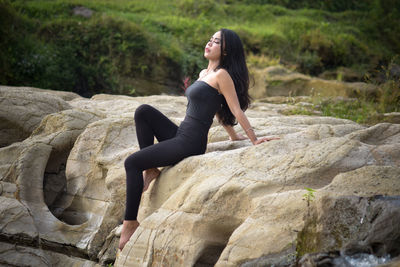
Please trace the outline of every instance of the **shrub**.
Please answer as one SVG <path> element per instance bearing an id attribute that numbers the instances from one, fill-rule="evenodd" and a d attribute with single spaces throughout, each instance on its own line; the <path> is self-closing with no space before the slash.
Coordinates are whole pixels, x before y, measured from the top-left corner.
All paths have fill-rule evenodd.
<path id="1" fill-rule="evenodd" d="M 39 35 L 42 40 L 52 46 L 54 51 L 53 62 L 50 62 L 46 71 L 46 76 L 51 79 L 53 84 L 52 88 L 58 88 L 56 84 L 60 77 L 68 77 L 73 83 L 62 90 L 72 90 L 86 97 L 98 92 L 116 93 L 127 93 L 125 88 L 131 87 L 124 83 L 124 77 L 142 77 L 147 79 L 165 77 L 170 75 L 179 79 L 180 69 L 175 73 L 167 73 L 170 68 L 166 66 L 177 65 L 165 55 L 153 38 L 137 24 L 108 17 L 98 17 L 87 21 L 69 20 L 63 19 L 46 23 L 39 28 Z"/>

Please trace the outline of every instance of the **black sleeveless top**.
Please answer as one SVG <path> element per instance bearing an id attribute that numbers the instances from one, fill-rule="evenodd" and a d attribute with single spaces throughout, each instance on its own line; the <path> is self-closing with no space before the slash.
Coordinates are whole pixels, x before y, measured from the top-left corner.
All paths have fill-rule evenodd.
<path id="1" fill-rule="evenodd" d="M 188 100 L 186 115 L 187 116 L 197 120 L 210 127 L 213 121 L 213 119 L 216 113 L 221 107 L 223 99 L 223 95 L 219 94 L 219 93 L 215 88 L 211 86 L 207 83 L 203 81 L 196 81 L 190 86 L 186 89 L 185 94 Z"/>

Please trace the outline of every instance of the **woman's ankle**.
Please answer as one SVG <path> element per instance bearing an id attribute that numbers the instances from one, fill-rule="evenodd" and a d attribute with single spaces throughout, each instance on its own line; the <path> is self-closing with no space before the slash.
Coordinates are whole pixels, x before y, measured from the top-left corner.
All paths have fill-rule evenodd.
<path id="1" fill-rule="evenodd" d="M 122 250 L 133 234 L 139 226 L 140 225 L 138 221 L 136 220 L 124 220 L 123 223 L 123 227 L 122 227 L 120 239 L 119 244 L 119 249 Z"/>
<path id="2" fill-rule="evenodd" d="M 158 168 L 151 168 L 149 169 L 148 169 L 143 172 L 148 173 L 160 172 Z"/>

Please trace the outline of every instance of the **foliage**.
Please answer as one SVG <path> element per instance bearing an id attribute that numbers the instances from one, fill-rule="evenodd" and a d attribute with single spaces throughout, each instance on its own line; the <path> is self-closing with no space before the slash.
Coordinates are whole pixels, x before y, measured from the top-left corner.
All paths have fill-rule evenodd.
<path id="1" fill-rule="evenodd" d="M 400 112 L 400 64 L 398 61 L 398 57 L 394 57 L 387 66 L 382 66 L 380 70 L 375 75 L 367 75 L 367 82 L 376 84 L 378 87 L 378 94 L 372 97 L 366 94 L 353 99 L 340 99 L 322 98 L 318 95 L 312 95 L 312 105 L 305 107 L 297 107 L 288 112 L 288 115 L 293 115 L 297 114 L 302 115 L 312 115 L 316 112 L 320 112 L 319 115 L 348 119 L 363 124 L 372 124 L 383 120 L 382 114 L 389 112 Z"/>
<path id="2" fill-rule="evenodd" d="M 309 206 L 309 203 L 313 201 L 315 198 L 315 194 L 313 194 L 317 191 L 311 188 L 306 187 L 306 188 L 304 189 L 308 191 L 304 194 L 303 195 L 303 200 L 307 201 L 307 202 Z"/>
<path id="3" fill-rule="evenodd" d="M 253 3 L 255 2 L 261 4 L 270 4 L 283 6 L 292 9 L 308 8 L 317 9 L 328 10 L 326 11 L 336 12 L 348 10 L 366 10 L 371 4 L 374 0 L 366 0 L 362 1 L 352 0 L 324 0 L 320 1 L 310 0 L 246 0 L 247 3 Z"/>
<path id="4" fill-rule="evenodd" d="M 13 42 L 17 45 L 8 45 L 11 56 L 10 65 L 2 78 L 2 82 L 15 85 L 27 84 L 38 87 L 59 90 L 70 90 L 85 96 L 90 96 L 96 93 L 106 92 L 111 93 L 128 94 L 135 91 L 131 86 L 120 82 L 127 78 L 142 78 L 160 80 L 171 78 L 177 80 L 180 76 L 180 71 L 170 69 L 179 66 L 175 60 L 182 53 L 174 49 L 161 47 L 159 41 L 155 39 L 142 28 L 135 23 L 108 16 L 96 16 L 90 19 L 82 19 L 60 18 L 43 22 L 32 32 L 21 27 L 23 34 L 17 38 L 9 40 L 9 44 Z M 29 11 L 40 17 L 44 14 L 49 14 L 41 9 L 37 8 Z M 21 16 L 7 4 L 8 12 L 17 19 Z M 172 52 L 176 54 L 174 59 L 171 56 Z"/>
<path id="5" fill-rule="evenodd" d="M 263 55 L 259 56 L 252 54 L 254 53 L 249 53 L 246 59 L 248 65 L 253 67 L 260 68 L 268 66 L 275 66 L 279 64 L 280 62 L 280 57 L 278 56 L 273 57 L 271 56 Z"/>
<path id="6" fill-rule="evenodd" d="M 307 204 L 308 211 L 308 215 L 310 218 L 310 207 L 311 201 L 312 203 L 315 199 L 315 194 L 313 194 L 317 191 L 311 188 L 305 187 L 307 188 L 303 188 L 307 191 L 304 195 L 303 193 L 303 200 L 305 200 Z"/>
<path id="7" fill-rule="evenodd" d="M 306 73 L 314 75 L 322 72 L 323 70 L 331 68 L 335 66 L 351 66 L 355 64 L 363 64 L 367 63 L 370 54 L 371 54 L 366 46 L 352 35 L 348 34 L 341 34 L 334 36 L 325 35 L 321 33 L 320 29 L 316 29 L 301 36 L 299 47 L 300 51 L 298 59 L 300 71 Z"/>
<path id="8" fill-rule="evenodd" d="M 371 75 L 375 78 L 369 78 L 372 76 L 368 74 L 366 80 L 372 83 L 378 84 L 379 92 L 377 98 L 377 111 L 381 113 L 390 112 L 400 112 L 400 58 L 396 55 L 390 62 L 387 66 L 382 66 L 380 70 L 377 75 Z"/>
<path id="9" fill-rule="evenodd" d="M 151 38 L 138 25 L 131 23 L 121 23 L 116 19 L 109 17 L 104 18 L 98 18 L 85 22 L 70 20 L 59 20 L 44 24 L 39 30 L 38 34 L 44 42 L 52 45 L 55 49 L 54 62 L 49 62 L 50 66 L 54 66 L 57 70 L 52 73 L 57 74 L 56 79 L 67 76 L 73 88 L 82 95 L 90 95 L 96 92 L 103 92 L 108 88 L 117 88 L 120 76 L 130 76 L 136 77 L 144 75 L 152 76 L 157 71 L 152 69 L 155 59 L 149 55 L 155 50 Z M 58 69 L 60 65 L 62 69 Z"/>
<path id="10" fill-rule="evenodd" d="M 0 28 L 0 66 L 2 71 L 0 71 L 0 81 L 3 85 L 13 80 L 18 79 L 20 75 L 24 75 L 25 69 L 18 70 L 17 65 L 22 59 L 25 52 L 28 54 L 34 49 L 34 43 L 32 38 L 27 33 L 27 29 L 29 28 L 30 24 L 28 20 L 21 16 L 5 1 L 0 1 L 0 25 L 2 25 Z"/>
<path id="11" fill-rule="evenodd" d="M 270 63 L 270 59 L 279 59 L 280 63 L 294 65 L 299 71 L 314 75 L 343 66 L 363 72 L 370 71 L 387 62 L 396 54 L 400 54 L 400 12 L 395 0 L 372 0 L 362 1 L 326 0 L 322 1 L 302 0 L 217 0 L 178 0 L 173 2 L 156 0 L 118 0 L 114 1 L 102 0 L 61 0 L 57 1 L 47 0 L 0 0 L 1 37 L 0 42 L 0 83 L 12 85 L 27 85 L 62 90 L 72 90 L 86 96 L 101 92 L 125 94 L 144 94 L 137 81 L 145 80 L 153 83 L 176 88 L 178 93 L 183 77 L 189 76 L 193 80 L 206 63 L 202 56 L 204 46 L 210 35 L 222 27 L 230 28 L 238 32 L 243 41 L 249 57 L 260 68 Z M 80 6 L 92 9 L 94 13 L 91 19 L 73 15 L 73 8 Z"/>
<path id="12" fill-rule="evenodd" d="M 376 110 L 374 104 L 364 100 L 359 100 L 357 99 L 353 101 L 346 101 L 330 102 L 328 101 L 321 105 L 322 114 L 325 116 L 329 116 L 352 120 L 358 123 L 367 123 L 374 119 L 374 115 L 377 116 Z"/>

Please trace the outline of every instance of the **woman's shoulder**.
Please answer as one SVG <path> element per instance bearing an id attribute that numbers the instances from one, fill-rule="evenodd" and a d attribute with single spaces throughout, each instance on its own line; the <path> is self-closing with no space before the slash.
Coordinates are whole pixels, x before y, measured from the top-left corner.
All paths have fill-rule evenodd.
<path id="1" fill-rule="evenodd" d="M 229 75 L 229 74 L 227 70 L 223 68 L 220 68 L 216 70 L 216 74 L 219 75 Z"/>
<path id="2" fill-rule="evenodd" d="M 218 80 L 232 80 L 232 79 L 229 73 L 226 69 L 221 68 L 216 71 L 216 75 Z"/>

